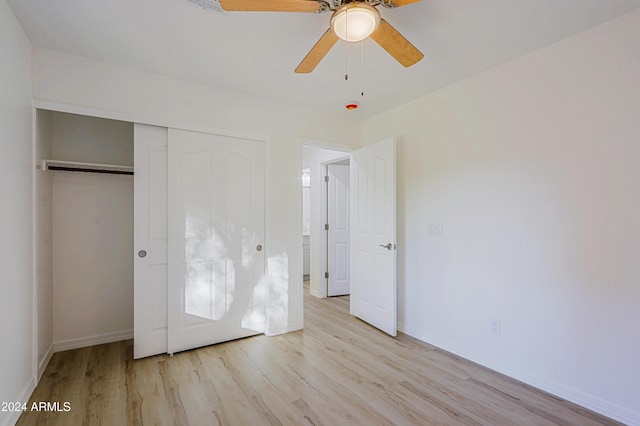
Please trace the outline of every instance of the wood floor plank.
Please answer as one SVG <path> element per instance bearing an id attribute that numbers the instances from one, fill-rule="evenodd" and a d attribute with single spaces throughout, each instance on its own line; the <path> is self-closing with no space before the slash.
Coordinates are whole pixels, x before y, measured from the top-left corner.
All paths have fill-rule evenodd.
<path id="1" fill-rule="evenodd" d="M 18 425 L 233 425 L 492 425 L 618 425 L 618 423 L 401 333 L 396 338 L 392 338 L 349 314 L 349 296 L 320 299 L 311 296 L 305 289 L 305 330 L 274 337 L 258 336 L 175 354 L 156 356 L 134 361 L 131 340 L 54 354 L 29 402 L 70 402 L 71 412 L 26 411 L 19 419 Z"/>
<path id="2" fill-rule="evenodd" d="M 285 399 L 293 402 L 300 411 L 303 405 L 298 398 L 302 398 L 307 405 L 314 408 L 316 412 L 322 412 L 323 423 L 331 425 L 341 424 L 351 417 L 348 411 L 348 407 L 342 408 L 340 395 L 336 392 L 327 393 L 318 388 L 318 384 L 313 385 L 301 377 L 297 369 L 303 368 L 303 364 L 310 361 L 303 357 L 301 353 L 283 344 L 279 351 L 260 351 L 250 355 L 250 359 Z M 307 416 L 307 410 L 303 410 L 303 416 L 308 422 L 310 418 L 316 421 L 312 416 Z M 259 341 L 254 338 L 249 344 Z M 282 337 L 269 338 L 282 340 Z"/>
<path id="3" fill-rule="evenodd" d="M 221 418 L 228 418 L 229 424 L 258 424 L 263 421 L 259 411 L 250 401 L 238 382 L 239 377 L 235 377 L 226 369 L 223 351 L 225 346 L 236 342 L 232 342 L 228 344 L 202 348 L 198 350 L 204 369 L 205 378 L 214 385 L 216 392 L 219 397 L 217 409 L 222 412 Z M 176 358 L 183 356 L 185 354 L 177 354 Z"/>

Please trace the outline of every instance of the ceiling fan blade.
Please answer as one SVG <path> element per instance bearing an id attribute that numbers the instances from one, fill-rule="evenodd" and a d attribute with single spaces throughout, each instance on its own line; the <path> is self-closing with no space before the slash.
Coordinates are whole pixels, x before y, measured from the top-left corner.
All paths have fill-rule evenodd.
<path id="1" fill-rule="evenodd" d="M 339 39 L 332 29 L 330 27 L 323 35 L 308 53 L 295 70 L 296 73 L 311 73 L 319 63 L 336 43 Z"/>
<path id="2" fill-rule="evenodd" d="M 421 1 L 423 0 L 391 0 L 393 4 L 397 7 L 405 6 L 411 4 L 416 3 Z"/>
<path id="3" fill-rule="evenodd" d="M 320 4 L 315 0 L 220 0 L 220 4 L 223 10 L 228 11 L 243 11 L 266 12 L 307 12 L 311 13 L 320 11 Z"/>
<path id="4" fill-rule="evenodd" d="M 378 28 L 369 36 L 375 41 L 392 56 L 406 68 L 420 61 L 425 56 L 393 27 L 385 20 L 381 19 Z"/>

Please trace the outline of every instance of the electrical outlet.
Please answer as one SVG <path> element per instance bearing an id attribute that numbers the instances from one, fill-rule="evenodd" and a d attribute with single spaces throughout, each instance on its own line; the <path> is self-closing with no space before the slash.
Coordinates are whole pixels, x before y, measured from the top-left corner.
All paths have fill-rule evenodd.
<path id="1" fill-rule="evenodd" d="M 501 320 L 497 319 L 490 319 L 489 323 L 489 327 L 491 334 L 498 336 L 501 336 L 502 330 L 502 325 Z"/>

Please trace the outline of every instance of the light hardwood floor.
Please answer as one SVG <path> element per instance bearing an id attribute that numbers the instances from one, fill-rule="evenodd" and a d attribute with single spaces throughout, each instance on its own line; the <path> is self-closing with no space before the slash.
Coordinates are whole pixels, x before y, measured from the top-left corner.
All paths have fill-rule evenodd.
<path id="1" fill-rule="evenodd" d="M 352 425 L 613 425 L 617 423 L 570 403 L 549 395 L 405 335 L 391 338 L 348 314 L 348 297 L 317 299 L 305 293 L 305 330 L 275 337 L 259 336 L 180 353 L 171 358 L 165 355 L 134 361 L 132 357 L 132 341 L 127 341 L 59 353 L 54 355 L 30 401 L 70 402 L 70 412 L 24 412 L 18 425 L 218 425 Z"/>

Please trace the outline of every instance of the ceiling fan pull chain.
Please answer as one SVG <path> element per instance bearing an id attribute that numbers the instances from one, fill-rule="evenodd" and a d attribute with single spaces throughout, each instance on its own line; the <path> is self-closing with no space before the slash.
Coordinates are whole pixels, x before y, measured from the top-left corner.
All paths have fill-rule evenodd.
<path id="1" fill-rule="evenodd" d="M 344 47 L 345 57 L 345 80 L 348 80 L 348 59 L 347 44 L 343 42 Z M 345 28 L 348 29 L 348 11 L 349 10 L 345 11 Z"/>
<path id="2" fill-rule="evenodd" d="M 345 59 L 345 80 L 348 80 L 348 56 L 347 47 L 346 43 L 343 43 L 344 47 Z"/>
<path id="3" fill-rule="evenodd" d="M 364 61 L 364 40 L 362 40 L 361 43 L 361 96 L 364 96 L 365 76 Z"/>

